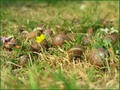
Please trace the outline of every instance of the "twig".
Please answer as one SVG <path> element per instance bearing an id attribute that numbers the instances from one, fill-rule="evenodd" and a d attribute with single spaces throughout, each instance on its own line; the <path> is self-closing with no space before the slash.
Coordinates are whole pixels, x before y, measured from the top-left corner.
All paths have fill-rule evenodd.
<path id="1" fill-rule="evenodd" d="M 32 67 L 33 65 L 31 55 L 29 53 L 29 60 Z"/>
<path id="2" fill-rule="evenodd" d="M 6 62 L 12 64 L 21 68 L 22 66 L 19 65 L 12 62 Z"/>

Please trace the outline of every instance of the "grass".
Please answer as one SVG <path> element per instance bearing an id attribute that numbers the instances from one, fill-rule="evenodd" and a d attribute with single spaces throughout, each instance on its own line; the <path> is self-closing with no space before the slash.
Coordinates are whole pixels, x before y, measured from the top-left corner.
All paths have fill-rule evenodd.
<path id="1" fill-rule="evenodd" d="M 104 46 L 110 51 L 110 57 L 107 58 L 112 62 L 118 64 L 119 60 L 119 55 L 114 52 L 119 49 L 119 44 L 117 40 L 116 45 L 107 45 L 101 40 L 97 34 L 99 31 L 99 26 L 100 28 L 99 21 L 103 18 L 113 20 L 114 25 L 115 29 L 118 29 L 119 16 L 118 15 L 118 7 L 119 9 L 118 1 L 62 1 L 58 1 L 54 2 L 54 0 L 46 1 L 48 0 L 39 2 L 38 0 L 32 1 L 14 1 L 14 0 L 10 3 L 6 0 L 1 2 L 1 29 L 2 31 L 0 35 L 5 36 L 13 35 L 22 42 L 20 43 L 21 49 L 14 49 L 10 52 L 6 50 L 2 49 L 1 54 L 1 89 L 69 89 L 119 89 L 118 77 L 119 79 L 119 69 L 112 67 L 106 66 L 110 69 L 108 71 L 104 71 L 100 69 L 96 69 L 93 65 L 90 64 L 86 56 L 87 53 L 90 52 L 91 48 L 95 48 L 99 47 Z M 45 24 L 47 28 L 52 28 L 54 33 L 55 34 L 61 31 L 65 30 L 65 31 L 74 33 L 76 38 L 74 41 L 65 43 L 63 46 L 57 49 L 51 46 L 48 51 L 44 50 L 40 53 L 38 53 L 38 59 L 30 50 L 29 43 L 22 39 L 17 30 L 17 26 L 24 26 L 26 31 L 32 31 L 37 25 L 42 23 Z M 89 44 L 86 51 L 84 55 L 84 60 L 80 61 L 79 58 L 77 61 L 69 62 L 67 55 L 67 51 L 71 48 L 76 44 L 81 45 L 82 38 L 86 31 L 90 26 L 94 28 L 96 32 L 94 37 L 94 41 Z M 18 57 L 22 54 L 27 54 L 32 58 L 32 63 L 28 62 L 24 68 L 12 69 L 13 64 L 18 63 Z M 56 27 L 59 26 L 59 28 Z"/>

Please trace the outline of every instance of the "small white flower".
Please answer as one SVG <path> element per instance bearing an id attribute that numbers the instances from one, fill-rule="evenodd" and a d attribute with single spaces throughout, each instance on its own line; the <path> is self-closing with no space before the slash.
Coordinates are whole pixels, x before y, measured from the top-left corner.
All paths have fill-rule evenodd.
<path id="1" fill-rule="evenodd" d="M 113 26 L 111 29 L 111 30 L 115 30 Z"/>
<path id="2" fill-rule="evenodd" d="M 43 30 L 43 27 L 37 27 L 36 29 L 35 27 L 33 31 L 39 30 Z"/>
<path id="3" fill-rule="evenodd" d="M 102 28 L 99 30 L 105 33 L 108 33 L 109 31 L 109 29 L 107 28 L 104 29 Z"/>
<path id="4" fill-rule="evenodd" d="M 105 28 L 101 28 L 100 31 L 104 32 L 106 34 L 111 34 L 115 32 L 118 33 L 118 30 L 117 30 L 113 27 L 109 29 L 107 28 L 103 29 Z"/>
<path id="5" fill-rule="evenodd" d="M 116 50 L 116 54 L 119 54 L 119 50 Z"/>
<path id="6" fill-rule="evenodd" d="M 111 34 L 115 32 L 118 33 L 118 29 L 117 31 L 113 26 L 110 30 L 111 30 L 110 33 Z"/>
<path id="7" fill-rule="evenodd" d="M 106 34 L 110 31 L 108 30 L 110 29 L 106 28 L 104 30 Z"/>
<path id="8" fill-rule="evenodd" d="M 109 33 L 111 34 L 115 32 L 118 33 L 118 30 L 113 30 Z"/>
<path id="9" fill-rule="evenodd" d="M 104 31 L 103 27 L 102 29 L 101 27 L 100 31 Z"/>

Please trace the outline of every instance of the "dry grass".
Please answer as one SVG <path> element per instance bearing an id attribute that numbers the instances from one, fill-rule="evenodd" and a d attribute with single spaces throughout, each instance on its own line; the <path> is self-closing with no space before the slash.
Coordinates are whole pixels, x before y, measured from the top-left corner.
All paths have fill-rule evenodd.
<path id="1" fill-rule="evenodd" d="M 49 48 L 49 51 L 44 51 L 40 53 L 36 53 L 38 54 L 38 58 L 32 54 L 29 50 L 29 44 L 28 42 L 26 43 L 23 39 L 23 42 L 27 48 L 23 51 L 19 50 L 14 50 L 11 52 L 2 49 L 1 56 L 1 83 L 2 89 L 37 89 L 35 88 L 44 89 L 98 89 L 118 89 L 119 87 L 119 74 L 119 70 L 115 67 L 112 66 L 114 63 L 118 65 L 119 61 L 119 57 L 118 56 L 115 52 L 116 49 L 117 51 L 119 47 L 118 43 L 116 47 L 117 48 L 112 47 L 108 50 L 111 52 L 109 58 L 111 62 L 111 65 L 108 70 L 104 71 L 100 69 L 96 69 L 93 65 L 90 64 L 86 57 L 86 53 L 90 52 L 88 47 L 88 51 L 84 54 L 84 60 L 80 61 L 79 59 L 75 61 L 69 61 L 67 52 L 66 51 L 71 48 L 73 44 L 78 44 L 79 42 L 75 41 L 75 43 L 73 41 L 71 46 L 68 46 L 68 44 L 65 44 L 64 46 L 57 49 L 53 47 Z M 48 7 L 46 3 L 34 3 L 28 2 L 24 4 L 16 3 L 13 5 L 8 5 L 6 8 L 4 4 L 1 8 L 2 10 L 1 16 L 2 16 L 1 20 L 2 24 L 1 23 L 2 36 L 6 36 L 11 35 L 17 36 L 18 39 L 22 40 L 16 28 L 19 26 L 25 26 L 26 30 L 28 31 L 32 31 L 35 26 L 40 23 L 43 23 L 48 27 L 53 29 L 54 33 L 56 33 L 62 30 L 67 30 L 71 29 L 73 33 L 82 33 L 83 30 L 85 26 L 87 27 L 91 27 L 89 22 L 93 22 L 98 19 L 103 17 L 109 13 L 110 13 L 107 17 L 108 19 L 113 20 L 115 29 L 118 29 L 118 12 L 118 1 L 101 1 L 97 2 L 93 1 L 75 2 L 70 2 L 70 1 L 67 3 L 63 2 L 63 3 L 58 2 L 58 3 L 54 5 L 52 4 L 48 5 Z M 30 54 L 29 60 L 33 62 L 29 62 L 24 68 L 20 68 L 13 70 L 11 69 L 13 64 L 18 61 L 17 58 L 20 54 Z M 76 26 L 69 24 L 70 21 L 74 19 L 75 18 L 79 18 L 83 21 L 82 25 Z M 60 29 L 56 28 L 57 25 L 59 25 Z M 66 48 L 65 50 L 65 46 L 67 46 Z M 58 18 L 61 17 L 62 19 Z"/>

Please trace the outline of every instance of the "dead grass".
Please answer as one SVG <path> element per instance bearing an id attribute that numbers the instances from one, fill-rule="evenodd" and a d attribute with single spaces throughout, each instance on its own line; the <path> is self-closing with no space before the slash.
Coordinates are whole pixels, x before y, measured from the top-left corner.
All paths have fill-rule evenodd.
<path id="1" fill-rule="evenodd" d="M 68 58 L 66 50 L 62 47 L 57 49 L 53 47 L 50 48 L 48 52 L 46 51 L 45 51 L 41 53 L 36 53 L 38 54 L 38 58 L 31 54 L 31 50 L 30 52 L 28 44 L 30 43 L 26 43 L 26 47 L 25 51 L 20 51 L 14 50 L 11 52 L 2 49 L 1 56 L 1 83 L 2 89 L 38 89 L 36 88 L 43 89 L 96 89 L 118 89 L 119 87 L 119 74 L 119 70 L 115 67 L 111 67 L 110 66 L 109 71 L 105 71 L 98 69 L 97 69 L 92 65 L 89 62 L 86 57 L 86 53 L 90 52 L 88 51 L 86 52 L 84 56 L 84 60 L 82 61 L 79 60 L 70 62 Z M 109 13 L 110 13 L 110 15 L 106 17 L 111 20 L 113 20 L 116 29 L 118 29 L 119 12 L 118 11 L 118 1 L 85 1 L 83 2 L 77 2 L 59 3 L 55 5 L 51 5 L 45 6 L 48 4 L 44 3 L 40 3 L 32 4 L 34 3 L 19 5 L 21 4 L 16 4 L 6 7 L 5 8 L 3 4 L 2 10 L 1 17 L 2 15 L 1 24 L 2 36 L 14 35 L 18 37 L 17 38 L 21 39 L 16 28 L 21 25 L 25 27 L 27 31 L 32 31 L 35 26 L 40 23 L 43 23 L 48 27 L 53 29 L 54 33 L 56 33 L 64 29 L 68 30 L 69 28 L 73 28 L 71 32 L 75 33 L 74 29 L 75 27 L 77 32 L 82 33 L 81 30 L 82 32 L 83 27 L 78 28 L 73 26 L 70 26 L 69 21 L 75 18 L 80 18 L 83 22 L 86 18 L 86 20 L 85 24 L 89 26 L 87 22 L 92 22 L 98 18 L 102 18 Z M 13 64 L 18 61 L 17 58 L 22 53 L 30 54 L 32 62 L 33 63 L 28 63 L 25 68 L 20 68 L 13 70 L 11 70 L 12 64 Z M 109 58 L 112 64 L 114 64 L 114 63 L 118 65 L 119 62 L 118 57 L 113 49 Z M 68 21 L 66 24 L 59 18 L 61 18 Z M 60 25 L 60 29 L 56 28 L 56 25 Z M 68 49 L 70 48 L 72 47 L 68 47 Z M 64 27 L 66 28 L 61 28 Z"/>

